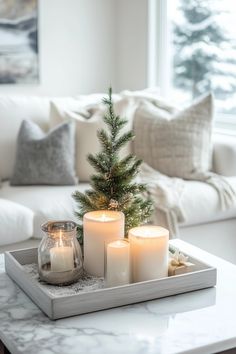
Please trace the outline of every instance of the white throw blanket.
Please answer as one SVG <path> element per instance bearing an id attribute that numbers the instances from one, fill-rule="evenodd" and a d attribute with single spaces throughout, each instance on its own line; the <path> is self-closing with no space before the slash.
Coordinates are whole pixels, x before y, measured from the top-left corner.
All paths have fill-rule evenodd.
<path id="1" fill-rule="evenodd" d="M 139 175 L 140 182 L 147 184 L 148 190 L 154 203 L 154 208 L 155 208 L 151 222 L 157 224 L 161 224 L 170 230 L 170 237 L 177 237 L 179 230 L 178 225 L 186 221 L 184 211 L 181 202 L 182 196 L 185 186 L 185 181 L 179 178 L 172 178 L 162 174 L 144 163 L 142 163 Z M 232 188 L 224 177 L 209 172 L 208 174 L 200 175 L 196 175 L 196 179 L 209 184 L 216 189 L 219 196 L 221 209 L 224 210 L 236 204 L 236 191 Z"/>
<path id="2" fill-rule="evenodd" d="M 154 212 L 151 221 L 154 224 L 161 224 L 169 229 L 171 237 L 176 237 L 178 234 L 178 224 L 185 222 L 185 215 L 181 203 L 181 197 L 184 190 L 184 180 L 177 178 L 172 178 L 162 174 L 152 168 L 144 162 L 141 166 L 139 176 L 141 182 L 146 184 L 149 192 L 154 204 Z M 160 221 L 160 211 L 164 219 Z"/>
<path id="3" fill-rule="evenodd" d="M 217 192 L 220 200 L 220 206 L 222 211 L 227 209 L 231 207 L 236 204 L 236 192 L 224 177 L 215 173 L 208 171 L 210 172 L 204 173 L 199 173 L 194 174 L 192 179 L 195 180 L 201 181 L 207 183 L 216 189 Z"/>

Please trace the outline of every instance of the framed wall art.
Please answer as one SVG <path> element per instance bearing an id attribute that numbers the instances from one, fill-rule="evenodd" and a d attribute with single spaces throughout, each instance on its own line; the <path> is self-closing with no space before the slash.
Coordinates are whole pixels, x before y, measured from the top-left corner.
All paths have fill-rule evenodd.
<path id="1" fill-rule="evenodd" d="M 34 84 L 38 83 L 39 76 L 38 53 L 38 0 L 0 0 L 0 84 Z"/>

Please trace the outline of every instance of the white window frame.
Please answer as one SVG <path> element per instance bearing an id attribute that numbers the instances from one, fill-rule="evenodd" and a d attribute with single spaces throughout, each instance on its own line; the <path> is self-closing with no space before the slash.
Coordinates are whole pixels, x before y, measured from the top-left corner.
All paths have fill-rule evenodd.
<path id="1" fill-rule="evenodd" d="M 167 0 L 148 0 L 148 64 L 147 73 L 148 83 L 148 87 L 153 87 L 158 86 L 160 90 L 160 94 L 165 97 L 168 93 L 168 91 L 171 80 L 170 72 L 171 68 L 170 55 L 168 55 L 170 50 L 170 32 L 168 27 L 167 10 Z M 167 70 L 162 70 L 165 68 Z"/>
<path id="2" fill-rule="evenodd" d="M 163 97 L 168 98 L 172 77 L 171 66 L 172 68 L 171 49 L 171 33 L 168 21 L 168 6 L 171 6 L 171 1 L 167 0 L 148 0 L 148 49 L 147 72 L 147 83 L 148 87 L 159 87 L 160 93 Z M 225 134 L 236 135 L 236 115 L 224 114 L 221 113 L 216 115 L 216 130 Z"/>

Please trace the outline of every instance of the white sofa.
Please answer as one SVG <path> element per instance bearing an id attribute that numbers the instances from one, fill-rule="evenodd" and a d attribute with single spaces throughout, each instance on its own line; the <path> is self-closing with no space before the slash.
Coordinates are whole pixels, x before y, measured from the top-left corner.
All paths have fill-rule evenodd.
<path id="1" fill-rule="evenodd" d="M 30 97 L 0 97 L 0 175 L 3 181 L 0 188 L 0 201 L 3 206 L 1 214 L 1 203 L 0 204 L 0 251 L 7 249 L 26 246 L 38 243 L 42 236 L 40 225 L 48 219 L 71 219 L 76 221 L 74 213 L 74 202 L 71 196 L 76 189 L 84 190 L 88 187 L 88 183 L 81 183 L 76 186 L 38 186 L 16 187 L 10 186 L 8 179 L 13 168 L 17 136 L 22 119 L 32 119 L 47 130 L 49 125 L 49 106 L 50 98 Z M 206 183 L 194 181 L 186 181 L 186 186 L 183 196 L 182 204 L 186 215 L 186 222 L 180 226 L 180 238 L 197 245 L 217 255 L 236 263 L 236 206 L 224 212 L 220 211 L 218 194 L 215 189 Z M 213 170 L 217 173 L 227 176 L 232 186 L 236 187 L 236 138 L 222 135 L 214 135 Z M 93 102 L 93 96 L 88 96 L 88 102 Z M 4 209 L 4 201 L 8 202 L 8 206 Z"/>

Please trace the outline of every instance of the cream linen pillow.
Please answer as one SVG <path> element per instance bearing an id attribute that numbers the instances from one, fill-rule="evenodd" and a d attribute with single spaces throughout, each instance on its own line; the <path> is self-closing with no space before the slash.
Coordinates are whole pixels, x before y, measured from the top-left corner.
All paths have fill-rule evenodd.
<path id="1" fill-rule="evenodd" d="M 76 170 L 79 181 L 86 182 L 90 180 L 90 176 L 94 173 L 94 168 L 88 163 L 87 157 L 89 153 L 94 154 L 98 153 L 100 149 L 100 144 L 97 137 L 97 131 L 105 127 L 105 125 L 102 118 L 103 118 L 104 112 L 100 110 L 96 112 L 88 119 L 85 118 L 79 114 L 71 112 L 67 112 L 67 117 L 68 119 L 76 122 Z"/>
<path id="2" fill-rule="evenodd" d="M 142 102 L 136 111 L 134 119 L 134 132 L 136 137 L 134 141 L 134 153 L 145 162 L 158 171 L 171 177 L 178 177 L 187 179 L 191 179 L 197 174 L 206 172 L 210 170 L 212 161 L 212 142 L 213 96 L 210 94 L 201 98 L 189 107 L 172 115 L 166 111 L 158 108 L 148 101 Z"/>
<path id="3" fill-rule="evenodd" d="M 64 121 L 74 121 L 76 124 L 76 150 L 75 159 L 76 173 L 78 177 L 80 182 L 86 182 L 90 180 L 90 177 L 93 172 L 93 168 L 92 168 L 87 160 L 87 157 L 89 153 L 93 154 L 98 152 L 100 148 L 99 142 L 97 136 L 97 131 L 105 126 L 102 118 L 104 114 L 104 110 L 101 109 L 93 111 L 93 109 L 87 111 L 83 107 L 81 113 L 78 113 L 70 111 L 64 111 L 59 108 L 55 103 L 51 102 L 50 117 L 50 124 L 52 128 Z M 88 117 L 91 115 L 90 119 Z"/>
<path id="4" fill-rule="evenodd" d="M 94 173 L 94 169 L 89 163 L 87 159 L 88 154 L 90 153 L 94 154 L 100 152 L 100 144 L 97 135 L 97 131 L 101 129 L 106 129 L 106 125 L 103 121 L 103 117 L 106 112 L 106 107 L 102 104 L 91 104 L 75 108 L 73 111 L 65 108 L 64 106 L 60 105 L 55 102 L 51 102 L 50 111 L 50 125 L 52 129 L 59 124 L 66 121 L 74 121 L 76 124 L 76 159 L 75 163 L 77 176 L 79 177 L 79 181 L 84 182 L 90 181 L 90 176 Z M 128 118 L 128 123 L 123 130 L 130 130 L 132 127 L 132 119 L 129 117 L 133 115 L 134 105 L 131 99 L 116 97 L 114 104 L 114 109 L 116 114 Z M 121 158 L 132 152 L 131 151 L 131 142 L 121 149 Z"/>

